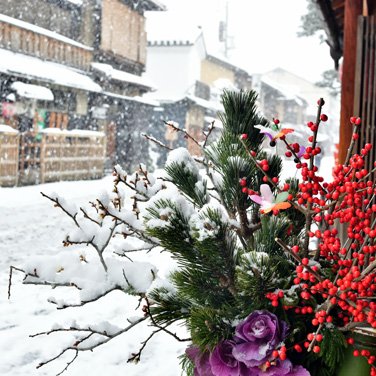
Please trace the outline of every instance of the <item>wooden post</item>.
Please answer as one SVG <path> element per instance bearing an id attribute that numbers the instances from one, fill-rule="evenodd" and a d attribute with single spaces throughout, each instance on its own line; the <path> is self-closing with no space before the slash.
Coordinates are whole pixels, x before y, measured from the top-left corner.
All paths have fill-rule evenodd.
<path id="1" fill-rule="evenodd" d="M 353 113 L 354 107 L 354 96 L 356 69 L 355 70 L 356 62 L 357 20 L 359 15 L 361 15 L 363 11 L 363 0 L 345 0 L 344 23 L 344 34 L 343 55 L 342 78 L 341 110 L 340 125 L 339 163 L 343 163 L 346 156 L 347 150 L 351 140 L 352 128 L 349 122 L 350 117 L 359 115 Z"/>
<path id="2" fill-rule="evenodd" d="M 47 135 L 44 133 L 43 132 L 42 137 L 40 149 L 40 180 L 41 184 L 45 183 L 45 179 L 46 159 L 46 141 Z"/>

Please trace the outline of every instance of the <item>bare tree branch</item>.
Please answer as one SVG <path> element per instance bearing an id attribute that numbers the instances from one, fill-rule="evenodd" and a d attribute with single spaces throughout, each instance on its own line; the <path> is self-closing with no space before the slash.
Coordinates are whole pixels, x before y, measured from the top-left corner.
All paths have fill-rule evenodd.
<path id="1" fill-rule="evenodd" d="M 189 139 L 195 143 L 195 144 L 201 148 L 202 147 L 199 142 L 184 129 L 182 129 L 175 125 L 171 122 L 168 122 L 164 121 L 165 125 L 166 125 L 174 130 L 174 131 L 183 133 L 185 137 Z"/>
<path id="2" fill-rule="evenodd" d="M 166 150 L 172 151 L 173 149 L 166 145 L 162 142 L 151 136 L 145 133 L 142 133 L 141 135 L 150 141 L 154 143 L 163 148 L 168 149 Z"/>
<path id="3" fill-rule="evenodd" d="M 114 333 L 108 333 L 105 331 L 100 331 L 93 329 L 89 327 L 85 328 L 72 327 L 68 328 L 63 328 L 51 329 L 50 331 L 40 332 L 29 336 L 34 337 L 45 335 L 49 335 L 53 333 L 62 332 L 69 332 L 88 333 L 88 335 L 84 337 L 77 341 L 71 346 L 66 347 L 62 350 L 55 356 L 45 361 L 38 364 L 36 368 L 40 368 L 45 365 L 59 358 L 69 350 L 72 350 L 76 353 L 72 360 L 68 362 L 66 366 L 58 375 L 60 375 L 67 370 L 70 365 L 77 359 L 79 352 L 91 351 L 99 347 L 122 334 L 128 331 L 140 323 L 147 319 L 147 316 L 141 317 L 137 320 L 131 323 L 126 327 Z M 95 334 L 104 337 L 99 341 L 89 346 L 83 347 L 79 347 L 83 342 Z"/>
<path id="4" fill-rule="evenodd" d="M 77 212 L 73 215 L 67 210 L 65 209 L 61 203 L 60 203 L 58 198 L 55 198 L 55 199 L 47 195 L 42 192 L 40 192 L 43 197 L 45 197 L 51 201 L 55 203 L 55 206 L 59 207 L 63 212 L 67 214 L 67 216 L 71 218 L 74 222 L 76 226 L 80 228 L 80 226 L 76 218 L 77 216 Z"/>

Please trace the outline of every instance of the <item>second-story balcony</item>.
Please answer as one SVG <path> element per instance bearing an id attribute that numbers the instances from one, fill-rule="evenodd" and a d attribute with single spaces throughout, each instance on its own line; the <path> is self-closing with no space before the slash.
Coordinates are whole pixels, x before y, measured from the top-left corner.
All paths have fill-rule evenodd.
<path id="1" fill-rule="evenodd" d="M 0 48 L 2 48 L 32 56 L 66 65 L 86 71 L 90 69 L 90 64 L 92 60 L 92 48 L 82 44 L 55 32 L 36 26 L 20 20 L 0 14 Z"/>

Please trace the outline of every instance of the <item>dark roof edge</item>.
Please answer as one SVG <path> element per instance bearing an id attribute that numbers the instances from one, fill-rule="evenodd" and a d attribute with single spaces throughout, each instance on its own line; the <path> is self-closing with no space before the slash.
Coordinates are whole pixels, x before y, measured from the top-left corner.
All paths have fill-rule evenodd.
<path id="1" fill-rule="evenodd" d="M 334 12 L 332 8 L 330 0 L 315 0 L 318 8 L 321 13 L 323 17 L 325 28 L 326 33 L 328 38 L 327 42 L 330 47 L 330 53 L 335 63 L 336 70 L 338 68 L 338 62 L 340 58 L 343 54 L 343 34 L 342 30 L 338 26 Z"/>

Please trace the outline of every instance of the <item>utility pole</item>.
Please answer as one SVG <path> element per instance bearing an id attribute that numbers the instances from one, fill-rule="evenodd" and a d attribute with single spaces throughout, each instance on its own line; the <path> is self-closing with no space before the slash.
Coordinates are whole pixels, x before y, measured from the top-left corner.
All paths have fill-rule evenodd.
<path id="1" fill-rule="evenodd" d="M 225 17 L 224 21 L 220 21 L 219 30 L 219 41 L 224 43 L 224 55 L 227 59 L 229 56 L 229 51 L 234 48 L 233 45 L 233 37 L 229 35 L 229 2 L 230 1 L 226 0 L 225 7 Z"/>
<path id="2" fill-rule="evenodd" d="M 224 48 L 225 46 L 224 54 L 227 59 L 228 57 L 229 44 L 228 37 L 229 39 L 228 32 L 228 26 L 229 8 L 229 3 L 230 2 L 226 1 L 225 10 L 225 18 L 224 37 Z"/>

